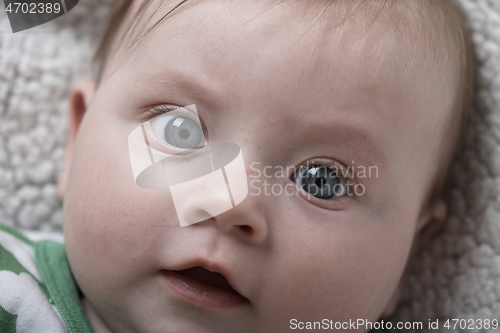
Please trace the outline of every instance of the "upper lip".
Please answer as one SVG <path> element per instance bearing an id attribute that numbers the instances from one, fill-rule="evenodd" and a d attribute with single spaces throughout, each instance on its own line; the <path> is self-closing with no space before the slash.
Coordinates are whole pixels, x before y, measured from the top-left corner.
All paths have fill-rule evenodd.
<path id="1" fill-rule="evenodd" d="M 190 268 L 200 266 L 208 270 L 208 271 L 218 273 L 224 276 L 233 289 L 239 294 L 244 297 L 247 297 L 240 291 L 240 287 L 235 278 L 232 272 L 223 265 L 217 262 L 208 260 L 203 258 L 196 258 L 198 259 L 193 259 L 169 269 L 169 270 L 174 271 L 181 271 Z"/>

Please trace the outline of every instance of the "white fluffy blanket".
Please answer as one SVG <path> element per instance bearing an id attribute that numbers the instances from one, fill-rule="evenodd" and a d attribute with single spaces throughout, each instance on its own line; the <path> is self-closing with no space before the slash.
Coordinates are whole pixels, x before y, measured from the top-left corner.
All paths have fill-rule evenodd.
<path id="1" fill-rule="evenodd" d="M 393 321 L 422 321 L 425 328 L 429 320 L 464 319 L 500 319 L 500 74 L 500 0 L 459 0 L 468 18 L 480 65 L 478 103 L 472 123 L 472 141 L 465 154 L 466 158 L 454 164 L 454 188 L 449 199 L 450 216 L 445 227 L 421 253 L 412 268 L 409 281 L 404 290 L 403 298 Z M 55 186 L 62 164 L 66 134 L 66 120 L 64 115 L 67 104 L 67 95 L 71 82 L 83 75 L 90 76 L 90 60 L 103 25 L 109 1 L 82 0 L 71 12 L 40 27 L 12 35 L 2 1 L 0 5 L 0 223 L 26 229 L 47 230 L 60 230 L 62 222 L 61 205 L 56 196 Z M 494 330 L 457 330 L 439 329 L 443 332 L 485 332 Z"/>

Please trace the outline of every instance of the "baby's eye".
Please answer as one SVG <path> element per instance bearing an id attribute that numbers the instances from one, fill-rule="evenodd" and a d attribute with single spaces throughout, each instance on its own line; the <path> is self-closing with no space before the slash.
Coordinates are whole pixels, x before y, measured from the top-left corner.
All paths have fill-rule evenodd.
<path id="1" fill-rule="evenodd" d="M 315 165 L 311 166 L 301 166 L 297 172 L 293 176 L 292 180 L 305 191 L 311 195 L 320 199 L 329 199 L 343 197 L 347 192 L 347 186 L 345 182 L 338 174 L 338 170 L 333 170 L 325 166 L 319 165 Z"/>
<path id="2" fill-rule="evenodd" d="M 185 149 L 193 149 L 202 147 L 204 145 L 205 141 L 204 133 L 202 127 L 195 121 L 186 116 L 180 115 L 165 114 L 155 118 L 150 121 L 152 127 L 157 136 L 162 140 L 175 147 Z"/>

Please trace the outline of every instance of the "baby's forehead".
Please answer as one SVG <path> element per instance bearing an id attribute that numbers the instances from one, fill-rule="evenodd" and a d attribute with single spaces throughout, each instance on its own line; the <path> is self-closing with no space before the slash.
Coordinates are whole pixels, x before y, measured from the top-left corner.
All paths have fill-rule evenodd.
<path id="1" fill-rule="evenodd" d="M 129 55 L 132 49 L 138 53 L 137 58 L 146 58 L 155 53 L 164 54 L 166 60 L 172 52 L 185 54 L 185 61 L 205 62 L 210 71 L 229 68 L 229 73 L 223 73 L 229 79 L 239 70 L 244 72 L 248 64 L 267 57 L 271 65 L 279 57 L 278 68 L 267 68 L 262 70 L 275 70 L 276 76 L 297 72 L 296 83 L 304 82 L 304 76 L 315 76 L 323 80 L 323 85 L 331 84 L 330 89 L 347 89 L 351 83 L 358 89 L 378 94 L 395 94 L 403 89 L 402 82 L 408 84 L 408 90 L 415 85 L 415 78 L 424 73 L 436 73 L 439 60 L 439 50 L 429 48 L 418 35 L 419 22 L 408 16 L 408 9 L 395 5 L 390 8 L 380 8 L 375 5 L 381 1 L 353 1 L 359 5 L 353 8 L 346 5 L 349 1 L 334 2 L 286 1 L 261 2 L 245 1 L 231 2 L 215 1 L 188 1 L 172 11 L 178 2 L 169 1 L 158 6 L 150 4 L 143 8 L 138 5 L 134 10 L 142 14 L 134 16 L 135 24 L 124 25 L 130 32 L 118 52 Z M 344 77 L 342 87 L 334 87 L 340 76 Z M 233 66 L 213 66 L 234 61 Z M 159 68 L 152 68 L 151 74 L 158 73 Z M 440 74 L 445 66 L 440 63 Z M 147 74 L 139 73 L 138 78 Z M 252 76 L 261 74 L 253 72 Z M 394 85 L 397 77 L 399 83 Z"/>
<path id="2" fill-rule="evenodd" d="M 322 52 L 323 61 L 336 61 L 336 55 L 349 51 L 365 58 L 357 63 L 368 67 L 376 62 L 380 63 L 384 61 L 401 63 L 407 73 L 416 66 L 415 60 L 429 55 L 444 58 L 442 54 L 447 44 L 437 40 L 430 42 L 432 34 L 438 36 L 430 27 L 429 21 L 423 22 L 424 14 L 416 14 L 411 1 L 385 1 L 374 0 L 370 1 L 267 1 L 253 2 L 247 1 L 190 0 L 186 1 L 158 1 L 134 2 L 118 32 L 120 43 L 115 43 L 115 49 L 112 53 L 128 60 L 132 53 L 143 52 L 144 47 L 159 30 L 169 31 L 165 38 L 190 35 L 198 40 L 197 47 L 201 49 L 208 45 L 204 42 L 210 39 L 218 39 L 228 43 L 227 47 L 240 47 L 267 39 L 273 42 L 295 38 L 297 43 L 302 42 L 302 52 L 312 54 Z M 229 41 L 232 32 L 234 39 Z M 150 45 L 159 48 L 160 44 Z"/>
<path id="3" fill-rule="evenodd" d="M 122 31 L 126 33 L 125 40 L 118 49 L 117 53 L 134 62 L 134 76 L 138 81 L 153 82 L 152 76 L 167 76 L 161 69 L 180 72 L 184 66 L 185 71 L 201 76 L 206 75 L 207 82 L 216 83 L 210 77 L 224 77 L 227 84 L 233 87 L 238 83 L 234 76 L 246 75 L 257 83 L 259 77 L 269 82 L 269 72 L 274 73 L 277 81 L 287 76 L 291 85 L 299 86 L 305 83 L 314 84 L 318 87 L 309 99 L 322 100 L 328 99 L 329 91 L 336 90 L 347 94 L 363 94 L 358 103 L 377 103 L 377 98 L 382 98 L 381 104 L 386 104 L 389 97 L 395 102 L 399 102 L 412 93 L 418 81 L 433 81 L 449 79 L 449 75 L 441 75 L 445 67 L 441 61 L 440 47 L 430 48 L 417 30 L 425 24 L 412 15 L 410 9 L 389 1 L 326 1 L 322 2 L 300 1 L 222 1 L 214 0 L 196 1 L 184 1 L 180 7 L 177 1 L 135 3 L 128 21 L 122 25 Z M 251 64 L 261 60 L 261 70 L 248 72 Z M 430 97 L 447 94 L 442 92 L 429 91 Z M 379 7 L 384 3 L 394 3 L 390 8 Z M 440 87 L 451 87 L 447 82 L 440 82 Z M 153 58 L 158 60 L 153 64 L 149 61 Z M 140 61 L 144 66 L 135 66 Z"/>
<path id="4" fill-rule="evenodd" d="M 350 51 L 366 58 L 359 65 L 370 65 L 370 60 L 376 61 L 402 59 L 402 55 L 414 53 L 414 50 L 407 51 L 401 50 L 397 56 L 393 54 L 403 45 L 400 41 L 409 39 L 397 31 L 388 9 L 365 5 L 370 10 L 358 8 L 352 9 L 348 6 L 342 6 L 333 1 L 320 2 L 302 1 L 263 1 L 255 3 L 248 1 L 229 2 L 213 0 L 198 1 L 193 0 L 184 2 L 168 1 L 134 2 L 128 16 L 119 29 L 120 43 L 116 43 L 114 54 L 119 54 L 126 59 L 135 52 L 141 53 L 153 36 L 162 30 L 169 32 L 163 37 L 170 39 L 180 36 L 198 39 L 195 47 L 201 49 L 210 46 L 206 41 L 216 39 L 224 42 L 228 48 L 238 48 L 253 44 L 261 44 L 266 41 L 283 44 L 288 40 L 290 48 L 301 47 L 303 52 L 323 61 L 337 61 L 336 56 L 343 52 Z M 151 48 L 160 48 L 162 44 L 150 43 Z M 175 45 L 171 45 L 177 52 L 182 51 Z M 347 1 L 341 1 L 337 3 L 350 3 Z M 321 52 L 321 57 L 316 56 Z"/>

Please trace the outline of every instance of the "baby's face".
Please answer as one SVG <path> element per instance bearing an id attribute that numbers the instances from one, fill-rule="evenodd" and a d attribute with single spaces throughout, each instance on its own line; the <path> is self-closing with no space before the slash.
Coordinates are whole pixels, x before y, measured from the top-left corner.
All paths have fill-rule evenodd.
<path id="1" fill-rule="evenodd" d="M 263 11 L 267 1 L 199 1 L 185 7 L 174 16 L 161 24 L 140 51 L 123 64 L 115 58 L 107 65 L 109 70 L 93 96 L 75 140 L 64 199 L 64 227 L 68 257 L 77 282 L 99 316 L 116 332 L 285 332 L 296 323 L 327 319 L 339 322 L 360 319 L 376 322 L 394 292 L 403 271 L 417 231 L 425 222 L 422 204 L 438 166 L 439 151 L 435 143 L 440 141 L 452 91 L 432 60 L 406 57 L 386 21 L 377 22 L 363 33 L 364 18 L 358 14 L 339 25 L 344 17 L 332 8 L 320 21 L 313 23 L 322 8 L 298 2 L 287 2 Z M 228 212 L 186 227 L 180 227 L 170 191 L 138 188 L 132 174 L 128 148 L 128 135 L 148 118 L 148 110 L 160 105 L 195 106 L 206 126 L 210 142 L 224 141 L 238 144 L 243 154 L 249 183 L 254 181 L 245 200 Z M 354 168 L 358 195 L 323 198 L 308 196 L 304 188 L 290 196 L 277 190 L 298 182 L 297 175 L 275 172 L 300 165 Z M 197 265 L 223 274 L 240 296 L 230 296 L 219 289 L 209 290 L 177 272 Z M 202 202 L 192 209 L 205 209 Z"/>

